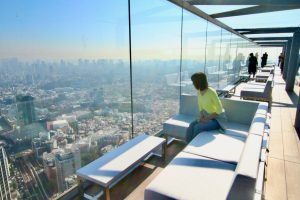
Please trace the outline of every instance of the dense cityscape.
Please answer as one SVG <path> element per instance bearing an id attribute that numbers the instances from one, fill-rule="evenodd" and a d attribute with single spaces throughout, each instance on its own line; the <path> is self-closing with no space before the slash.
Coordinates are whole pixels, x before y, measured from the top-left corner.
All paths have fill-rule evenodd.
<path id="1" fill-rule="evenodd" d="M 163 123 L 166 119 L 178 111 L 179 86 L 175 84 L 179 79 L 177 73 L 179 66 L 179 61 L 161 61 L 157 60 L 134 63 L 133 78 L 133 134 L 131 124 L 131 107 L 129 66 L 127 62 L 120 60 L 86 60 L 50 62 L 39 60 L 31 62 L 26 62 L 13 58 L 0 60 L 0 129 L 2 148 L 7 166 L 7 179 L 11 188 L 11 199 L 48 199 L 55 198 L 61 193 L 73 187 L 77 182 L 75 174 L 76 170 L 123 143 L 134 135 L 142 133 L 154 134 L 160 131 Z M 200 63 L 191 61 L 189 66 L 196 66 Z"/>
<path id="2" fill-rule="evenodd" d="M 180 60 L 150 60 L 136 61 L 132 63 L 132 99 L 131 95 L 130 74 L 129 62 L 125 60 L 109 59 L 89 60 L 85 59 L 50 61 L 43 60 L 23 61 L 14 58 L 0 59 L 0 135 L 2 159 L 3 184 L 6 188 L 8 199 L 55 199 L 65 192 L 73 189 L 77 184 L 76 170 L 91 162 L 137 135 L 142 133 L 153 134 L 159 133 L 162 129 L 162 123 L 170 117 L 178 112 L 180 92 L 193 94 L 195 91 L 190 80 L 191 74 L 197 71 L 204 71 L 208 74 L 209 84 L 215 88 L 220 88 L 238 80 L 239 74 L 245 72 L 246 55 L 230 53 L 227 47 L 220 67 L 218 61 L 208 60 L 204 63 L 198 60 L 183 60 L 180 74 Z"/>

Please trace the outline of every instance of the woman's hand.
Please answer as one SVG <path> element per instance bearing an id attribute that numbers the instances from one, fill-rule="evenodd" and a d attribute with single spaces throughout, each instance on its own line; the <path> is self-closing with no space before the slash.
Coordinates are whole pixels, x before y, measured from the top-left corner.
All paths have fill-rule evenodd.
<path id="1" fill-rule="evenodd" d="M 206 123 L 213 119 L 214 119 L 219 115 L 215 113 L 210 114 L 209 116 L 205 116 L 202 114 L 200 114 L 199 118 L 199 122 Z"/>
<path id="2" fill-rule="evenodd" d="M 202 114 L 199 116 L 199 120 L 197 121 L 204 123 L 206 123 L 210 120 Z"/>

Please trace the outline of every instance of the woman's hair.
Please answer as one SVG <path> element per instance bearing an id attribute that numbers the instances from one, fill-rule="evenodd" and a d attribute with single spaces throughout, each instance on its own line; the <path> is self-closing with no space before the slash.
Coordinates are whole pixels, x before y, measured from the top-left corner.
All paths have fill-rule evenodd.
<path id="1" fill-rule="evenodd" d="M 196 73 L 191 76 L 191 79 L 196 89 L 202 91 L 208 88 L 208 83 L 207 78 L 205 74 L 206 73 L 200 72 Z"/>

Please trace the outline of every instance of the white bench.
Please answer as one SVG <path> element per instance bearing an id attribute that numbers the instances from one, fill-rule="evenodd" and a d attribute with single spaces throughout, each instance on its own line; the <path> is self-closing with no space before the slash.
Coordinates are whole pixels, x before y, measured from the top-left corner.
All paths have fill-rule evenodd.
<path id="1" fill-rule="evenodd" d="M 262 72 L 258 72 L 255 77 L 255 81 L 258 82 L 266 82 L 268 79 L 270 75 L 270 72 L 266 72 L 260 71 Z"/>
<path id="2" fill-rule="evenodd" d="M 149 156 L 155 152 L 161 146 L 161 152 L 160 156 L 164 157 L 165 149 L 165 139 L 153 136 L 143 134 L 136 137 L 131 140 L 85 166 L 77 170 L 77 175 L 84 180 L 88 180 L 101 186 L 105 189 L 106 200 L 110 200 L 110 193 L 109 189 L 111 188 L 118 182 L 137 167 Z"/>
<path id="3" fill-rule="evenodd" d="M 235 93 L 235 88 L 236 90 L 237 85 L 231 84 L 229 85 L 226 86 L 226 87 L 222 89 L 218 89 L 217 92 L 224 93 L 224 96 L 227 97 L 228 97 L 230 93 L 233 94 Z"/>
<path id="4" fill-rule="evenodd" d="M 223 98 L 221 101 L 225 110 L 228 121 L 225 123 L 226 130 L 221 133 L 217 130 L 205 132 L 197 135 L 165 168 L 145 189 L 144 196 L 144 200 L 181 199 L 235 199 L 252 200 L 256 197 L 262 196 L 263 187 L 264 167 L 266 159 L 267 142 L 268 138 L 266 127 L 269 126 L 267 121 L 268 115 L 268 105 L 265 103 L 260 103 L 228 99 Z M 197 96 L 190 96 L 184 95 L 180 98 L 187 104 L 181 104 L 180 110 L 182 115 L 189 116 L 194 116 L 197 105 Z M 166 132 L 171 135 L 170 131 L 176 131 L 169 126 L 164 126 Z M 181 124 L 177 122 L 177 127 L 183 125 L 183 129 L 177 129 L 182 131 L 186 128 L 185 123 Z"/>
<path id="5" fill-rule="evenodd" d="M 261 68 L 261 72 L 269 72 L 270 74 L 274 74 L 274 68 L 272 67 L 273 68 L 269 67 L 263 67 L 265 68 Z"/>

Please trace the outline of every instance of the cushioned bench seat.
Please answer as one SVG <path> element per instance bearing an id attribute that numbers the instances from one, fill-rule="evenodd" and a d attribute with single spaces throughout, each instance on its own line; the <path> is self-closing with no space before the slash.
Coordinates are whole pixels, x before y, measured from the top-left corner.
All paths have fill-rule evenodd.
<path id="1" fill-rule="evenodd" d="M 234 199 L 252 200 L 256 193 L 256 186 L 263 183 L 256 183 L 263 180 L 260 174 L 264 172 L 263 165 L 264 160 L 260 160 L 266 155 L 266 148 L 263 152 L 263 136 L 266 137 L 266 123 L 268 104 L 263 102 L 259 103 L 255 102 L 244 101 L 225 99 L 221 99 L 223 106 L 225 109 L 228 120 L 225 124 L 226 129 L 224 133 L 219 130 L 204 132 L 197 135 L 148 186 L 145 191 L 145 200 L 160 199 Z M 189 110 L 191 116 L 195 116 L 194 112 L 191 108 L 196 106 L 196 97 L 188 96 L 184 98 L 190 98 L 189 102 L 195 104 L 188 104 L 189 106 L 180 110 Z"/>
<path id="2" fill-rule="evenodd" d="M 251 133 L 247 138 L 237 165 L 201 156 L 198 154 L 208 153 L 212 146 L 207 148 L 206 150 L 202 148 L 194 149 L 188 148 L 179 153 L 171 162 L 146 188 L 144 196 L 146 200 L 150 200 L 154 199 L 158 200 L 167 199 L 201 199 L 205 200 L 216 199 L 238 199 L 249 200 L 254 198 L 256 182 L 259 170 L 261 153 L 262 137 Z M 217 155 L 222 156 L 222 152 L 213 150 L 216 153 L 209 156 L 213 156 Z M 190 143 L 193 145 L 197 145 L 198 140 L 194 142 L 194 140 Z M 227 155 L 222 158 L 226 159 Z M 230 143 L 227 148 L 229 148 Z"/>
<path id="3" fill-rule="evenodd" d="M 273 75 L 270 75 L 266 83 L 249 82 L 249 83 L 244 84 L 244 85 L 241 91 L 240 96 L 241 98 L 246 99 L 257 100 L 262 101 L 266 101 L 270 102 L 272 97 L 271 98 L 272 93 L 273 81 Z"/>
<path id="4" fill-rule="evenodd" d="M 222 161 L 233 164 L 237 164 L 240 158 L 244 145 L 246 138 L 238 137 L 222 134 L 218 130 L 214 130 L 216 131 L 203 132 L 197 135 L 186 147 L 183 151 L 184 152 L 193 154 L 213 159 Z"/>
<path id="5" fill-rule="evenodd" d="M 251 134 L 260 135 L 258 136 L 263 136 L 265 127 L 266 119 L 266 115 L 260 114 L 261 113 L 256 113 L 256 115 L 255 115 L 250 128 L 249 133 Z"/>
<path id="6" fill-rule="evenodd" d="M 217 89 L 218 94 L 219 93 L 223 93 L 225 97 L 228 97 L 231 92 L 232 96 L 235 92 L 237 85 L 231 84 L 229 86 L 228 84 L 225 88 L 219 89 Z"/>
<path id="7" fill-rule="evenodd" d="M 260 159 L 261 153 L 262 137 L 254 134 L 250 134 L 247 138 L 245 146 L 243 150 L 243 153 L 239 162 L 236 169 L 236 175 L 230 191 L 226 199 L 239 200 L 253 199 L 255 192 L 255 187 L 259 169 Z"/>
<path id="8" fill-rule="evenodd" d="M 267 66 L 266 68 L 266 66 L 260 70 L 262 71 L 260 72 L 270 72 L 268 73 L 274 74 L 274 66 Z"/>
<path id="9" fill-rule="evenodd" d="M 251 82 L 248 82 L 242 85 L 242 89 L 244 90 L 247 89 L 251 90 L 260 89 L 264 89 L 266 85 L 266 83 L 259 82 L 253 81 L 249 81 Z"/>
<path id="10" fill-rule="evenodd" d="M 254 116 L 257 109 L 258 103 L 249 102 L 238 100 L 234 100 L 223 98 L 221 101 L 226 112 L 227 122 L 224 122 L 224 125 L 226 128 L 225 134 L 230 134 L 234 136 L 246 137 L 248 133 L 250 126 Z M 176 115 L 166 121 L 163 125 L 163 131 L 166 136 L 174 137 L 175 138 L 184 140 L 186 136 L 186 132 L 188 127 L 189 127 L 190 123 L 197 119 L 199 113 L 197 101 L 197 97 L 190 95 L 181 95 L 180 113 Z M 247 113 L 247 115 L 242 115 L 239 113 Z"/>
<path id="11" fill-rule="evenodd" d="M 225 162 L 218 161 L 192 154 L 183 152 L 180 152 L 171 162 L 147 187 L 145 191 L 145 199 L 150 200 L 182 199 L 188 200 L 203 199 L 201 200 L 224 199 L 230 190 L 236 166 Z"/>
<path id="12" fill-rule="evenodd" d="M 190 124 L 196 119 L 195 116 L 180 114 L 178 114 L 167 120 L 163 125 L 163 130 L 167 133 L 172 133 L 172 137 L 178 138 L 183 140 L 185 139 L 186 131 Z"/>
<path id="13" fill-rule="evenodd" d="M 255 77 L 256 82 L 266 82 L 269 76 L 270 76 L 270 72 L 258 72 Z"/>
<path id="14" fill-rule="evenodd" d="M 226 131 L 225 129 L 224 134 L 238 137 L 246 138 L 248 135 L 249 130 L 250 126 L 250 125 L 243 124 L 235 122 L 229 121 L 225 123 L 224 124 L 225 128 L 226 126 Z"/>

